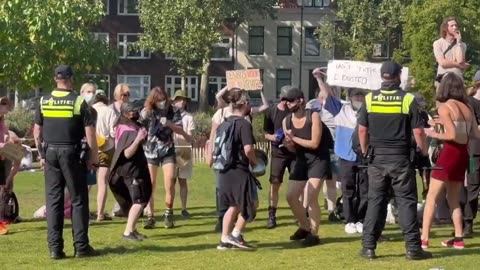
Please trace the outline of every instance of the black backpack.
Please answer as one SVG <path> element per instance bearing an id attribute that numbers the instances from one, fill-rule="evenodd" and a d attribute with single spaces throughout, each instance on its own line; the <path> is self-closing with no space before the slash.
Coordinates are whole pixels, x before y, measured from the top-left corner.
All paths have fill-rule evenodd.
<path id="1" fill-rule="evenodd" d="M 333 137 L 330 131 L 330 130 L 323 121 L 321 121 L 322 127 L 322 134 L 320 142 L 318 149 L 326 149 L 333 150 L 334 148 L 334 142 Z M 313 111 L 309 109 L 308 108 L 305 112 L 306 116 L 306 120 L 305 124 L 310 123 L 311 123 L 312 119 L 312 115 Z M 289 114 L 286 118 L 286 128 L 290 130 L 292 126 L 292 114 Z"/>
<path id="2" fill-rule="evenodd" d="M 1 188 L 0 191 L 0 222 L 7 222 L 12 223 L 16 222 L 17 219 L 19 215 L 19 207 L 17 198 L 14 192 L 10 192 L 5 189 L 6 188 Z"/>
<path id="3" fill-rule="evenodd" d="M 214 142 L 214 146 L 212 155 L 213 157 L 213 163 L 212 168 L 221 172 L 227 170 L 233 165 L 235 148 L 236 147 L 233 143 L 235 127 L 235 123 L 238 119 L 227 118 L 223 123 L 218 126 L 215 137 Z"/>

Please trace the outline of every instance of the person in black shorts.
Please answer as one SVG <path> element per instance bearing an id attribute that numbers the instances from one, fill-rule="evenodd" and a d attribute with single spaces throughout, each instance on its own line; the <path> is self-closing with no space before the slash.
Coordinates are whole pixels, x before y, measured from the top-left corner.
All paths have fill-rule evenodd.
<path id="1" fill-rule="evenodd" d="M 146 156 L 142 147 L 142 143 L 146 138 L 148 133 L 146 129 L 138 124 L 139 115 L 132 105 L 126 103 L 121 105 L 121 114 L 115 126 L 116 134 L 115 133 L 116 149 L 112 159 L 111 172 L 109 183 L 113 193 L 116 198 L 120 197 L 120 201 L 128 201 L 131 205 L 128 216 L 126 227 L 123 236 L 123 240 L 134 241 L 142 241 L 147 237 L 137 232 L 136 225 L 143 209 L 150 199 L 152 192 L 152 185 L 148 169 Z"/>
<path id="2" fill-rule="evenodd" d="M 296 219 L 298 220 L 300 228 L 290 237 L 290 240 L 304 240 L 304 246 L 312 246 L 320 244 L 318 232 L 320 217 L 320 209 L 318 201 L 318 196 L 325 179 L 332 179 L 330 160 L 330 155 L 328 141 L 325 137 L 326 132 L 322 132 L 326 127 L 322 122 L 317 112 L 313 112 L 309 110 L 305 110 L 305 104 L 303 92 L 297 88 L 290 88 L 285 97 L 289 109 L 292 113 L 283 120 L 283 127 L 285 135 L 285 139 L 284 144 L 290 151 L 295 153 L 296 158 L 292 166 L 292 171 L 289 178 L 290 179 L 287 195 L 287 200 Z M 298 199 L 303 193 L 303 205 Z M 309 219 L 307 219 L 305 208 L 309 209 L 308 210 Z"/>
<path id="3" fill-rule="evenodd" d="M 229 100 L 234 112 L 221 125 L 233 123 L 234 127 L 233 140 L 233 147 L 231 155 L 231 165 L 226 169 L 219 172 L 219 209 L 222 211 L 226 210 L 223 219 L 222 233 L 220 243 L 216 249 L 223 250 L 233 247 L 244 249 L 253 249 L 243 238 L 242 233 L 247 223 L 251 221 L 255 218 L 258 199 L 256 181 L 249 168 L 249 165 L 255 166 L 256 160 L 254 149 L 255 142 L 251 124 L 243 118 L 250 112 L 250 106 L 247 91 L 238 89 L 232 89 L 229 93 Z"/>
<path id="4" fill-rule="evenodd" d="M 282 125 L 283 120 L 290 112 L 286 105 L 285 96 L 287 92 L 293 86 L 285 86 L 281 88 L 280 97 L 281 100 L 277 106 L 268 108 L 265 112 L 264 123 L 265 139 L 271 142 L 271 153 L 270 180 L 269 205 L 268 209 L 269 213 L 269 217 L 267 223 L 267 228 L 272 229 L 277 226 L 276 219 L 276 213 L 278 202 L 279 190 L 283 180 L 284 173 L 287 168 L 291 173 L 291 165 L 295 158 L 295 155 L 286 149 L 282 144 L 284 136 Z"/>

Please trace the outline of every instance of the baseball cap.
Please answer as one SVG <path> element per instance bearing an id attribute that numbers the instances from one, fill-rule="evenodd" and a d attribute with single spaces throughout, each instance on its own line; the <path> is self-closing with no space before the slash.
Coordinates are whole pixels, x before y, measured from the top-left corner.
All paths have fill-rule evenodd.
<path id="1" fill-rule="evenodd" d="M 95 93 L 95 95 L 103 96 L 107 96 L 106 95 L 105 91 L 101 89 L 97 89 Z"/>
<path id="2" fill-rule="evenodd" d="M 365 91 L 363 89 L 353 88 L 349 88 L 348 91 L 348 95 L 351 96 L 361 95 L 364 96 L 366 95 Z"/>
<path id="3" fill-rule="evenodd" d="M 393 78 L 401 73 L 403 67 L 399 64 L 395 62 L 391 61 L 387 61 L 383 63 L 381 67 L 381 74 L 382 78 L 389 79 L 393 79 Z"/>
<path id="4" fill-rule="evenodd" d="M 132 103 L 123 103 L 121 107 L 121 113 L 124 114 L 130 112 L 137 111 Z"/>
<path id="5" fill-rule="evenodd" d="M 473 79 L 474 82 L 476 82 L 480 81 L 480 70 L 477 70 L 477 71 L 474 76 Z"/>
<path id="6" fill-rule="evenodd" d="M 292 101 L 297 99 L 304 98 L 304 96 L 303 92 L 299 89 L 295 87 L 292 87 L 288 89 L 285 95 L 286 96 L 282 98 L 285 100 L 292 100 Z"/>
<path id="7" fill-rule="evenodd" d="M 68 65 L 59 65 L 55 70 L 55 76 L 59 76 L 62 78 L 69 78 L 73 76 L 73 72 L 72 68 Z"/>
<path id="8" fill-rule="evenodd" d="M 280 100 L 284 99 L 286 97 L 287 93 L 290 89 L 294 88 L 294 87 L 290 85 L 286 85 L 281 87 L 279 96 Z"/>

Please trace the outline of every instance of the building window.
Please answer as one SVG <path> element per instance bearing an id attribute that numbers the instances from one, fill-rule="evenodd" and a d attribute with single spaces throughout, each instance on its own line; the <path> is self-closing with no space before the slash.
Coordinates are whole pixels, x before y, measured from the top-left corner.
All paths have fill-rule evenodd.
<path id="1" fill-rule="evenodd" d="M 249 29 L 249 54 L 252 55 L 263 55 L 264 53 L 264 27 L 262 26 L 250 26 Z"/>
<path id="2" fill-rule="evenodd" d="M 382 42 L 384 43 L 380 43 L 374 44 L 373 55 L 371 56 L 378 58 L 389 58 L 389 46 L 388 42 Z"/>
<path id="3" fill-rule="evenodd" d="M 111 95 L 110 90 L 110 75 L 98 74 L 90 74 L 87 76 L 88 82 L 93 83 L 96 85 L 97 89 L 100 89 L 105 91 L 109 98 L 109 100 Z"/>
<path id="4" fill-rule="evenodd" d="M 276 97 L 278 98 L 280 93 L 280 89 L 284 86 L 287 85 L 291 85 L 292 81 L 292 74 L 291 69 L 277 69 L 276 74 Z"/>
<path id="5" fill-rule="evenodd" d="M 109 4 L 110 0 L 102 0 L 103 6 L 103 10 L 105 14 L 105 15 L 109 15 L 110 3 Z"/>
<path id="6" fill-rule="evenodd" d="M 292 55 L 292 27 L 277 27 L 277 55 Z"/>
<path id="7" fill-rule="evenodd" d="M 151 86 L 151 84 L 150 75 L 118 75 L 117 79 L 117 83 L 124 83 L 128 85 L 130 90 L 130 101 L 144 99 L 148 94 L 150 90 Z"/>
<path id="8" fill-rule="evenodd" d="M 100 41 L 104 42 L 108 47 L 109 43 L 109 33 L 103 32 L 97 32 L 93 33 L 93 35 L 94 39 Z"/>
<path id="9" fill-rule="evenodd" d="M 197 101 L 198 99 L 198 77 L 196 76 L 186 76 L 185 86 L 187 91 L 187 95 L 192 99 L 190 100 Z M 165 84 L 165 88 L 167 92 L 167 94 L 171 97 L 173 96 L 176 90 L 181 89 L 181 76 L 166 76 Z"/>
<path id="10" fill-rule="evenodd" d="M 138 0 L 119 0 L 118 3 L 118 15 L 138 15 Z"/>
<path id="11" fill-rule="evenodd" d="M 129 34 L 121 33 L 123 34 L 118 34 L 118 39 L 119 57 L 122 59 L 146 59 L 150 58 L 150 52 L 144 50 L 137 47 L 137 43 L 139 38 L 139 34 Z"/>
<path id="12" fill-rule="evenodd" d="M 303 0 L 304 7 L 328 7 L 330 4 L 331 0 Z"/>
<path id="13" fill-rule="evenodd" d="M 315 33 L 316 29 L 315 27 L 309 27 L 305 28 L 305 56 L 319 56 L 320 54 L 320 43 L 318 39 L 317 38 L 317 34 Z"/>
<path id="14" fill-rule="evenodd" d="M 232 43 L 232 39 L 228 37 L 224 37 L 221 42 L 215 43 L 212 48 L 212 55 L 211 60 L 214 61 L 231 61 L 233 56 Z"/>

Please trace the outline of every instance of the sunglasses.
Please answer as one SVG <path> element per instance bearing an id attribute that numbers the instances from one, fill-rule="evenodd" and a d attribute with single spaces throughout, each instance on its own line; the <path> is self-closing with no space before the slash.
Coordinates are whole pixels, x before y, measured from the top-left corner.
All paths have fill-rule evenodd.
<path id="1" fill-rule="evenodd" d="M 120 95 L 123 97 L 128 97 L 131 95 L 129 94 L 131 93 L 127 92 Z"/>
<path id="2" fill-rule="evenodd" d="M 280 101 L 291 103 L 295 102 L 297 99 L 290 99 L 284 98 Z"/>

